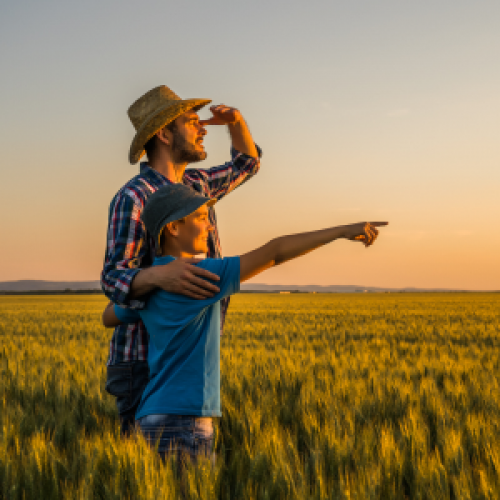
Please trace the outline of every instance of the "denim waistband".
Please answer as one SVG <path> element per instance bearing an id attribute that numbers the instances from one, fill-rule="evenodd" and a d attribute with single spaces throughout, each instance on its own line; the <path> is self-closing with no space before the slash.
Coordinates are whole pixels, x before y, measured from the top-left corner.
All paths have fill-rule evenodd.
<path id="1" fill-rule="evenodd" d="M 187 431 L 191 431 L 209 436 L 209 435 L 213 434 L 213 428 L 212 417 L 189 416 L 172 414 L 150 414 L 152 415 L 147 415 L 137 420 L 140 426 L 143 430 L 156 428 L 156 429 L 160 428 L 166 431 L 182 430 Z"/>

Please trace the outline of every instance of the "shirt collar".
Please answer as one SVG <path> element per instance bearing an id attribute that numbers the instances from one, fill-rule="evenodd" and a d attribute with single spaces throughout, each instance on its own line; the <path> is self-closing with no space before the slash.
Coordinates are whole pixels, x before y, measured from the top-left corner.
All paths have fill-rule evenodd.
<path id="1" fill-rule="evenodd" d="M 172 184 L 172 182 L 166 177 L 151 167 L 149 166 L 147 162 L 140 162 L 140 174 L 150 181 L 162 184 Z"/>
<path id="2" fill-rule="evenodd" d="M 159 256 L 155 257 L 153 264 L 154 266 L 158 265 L 162 265 L 167 264 L 175 260 L 175 257 L 174 257 L 170 255 L 166 255 L 162 256 Z"/>

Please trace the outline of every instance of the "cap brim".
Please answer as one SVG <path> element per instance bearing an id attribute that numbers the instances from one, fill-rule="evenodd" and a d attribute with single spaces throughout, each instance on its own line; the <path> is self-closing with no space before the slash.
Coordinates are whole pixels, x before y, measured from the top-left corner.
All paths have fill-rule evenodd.
<path id="1" fill-rule="evenodd" d="M 165 226 L 169 223 L 182 219 L 190 215 L 200 208 L 201 206 L 206 205 L 209 207 L 213 206 L 218 200 L 215 198 L 210 199 L 207 201 L 203 201 L 201 196 L 197 196 L 197 198 L 191 203 L 186 205 L 181 209 L 167 217 L 164 218 L 157 226 L 155 238 L 159 248 L 161 235 Z"/>

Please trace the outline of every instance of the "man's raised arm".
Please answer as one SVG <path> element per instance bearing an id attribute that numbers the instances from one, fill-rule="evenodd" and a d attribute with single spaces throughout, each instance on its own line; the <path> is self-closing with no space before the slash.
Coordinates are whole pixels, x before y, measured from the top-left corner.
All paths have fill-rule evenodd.
<path id="1" fill-rule="evenodd" d="M 227 125 L 231 139 L 231 160 L 222 165 L 206 169 L 187 169 L 183 178 L 193 184 L 199 184 L 203 186 L 204 196 L 220 199 L 227 194 L 245 182 L 258 172 L 260 168 L 260 158 L 263 152 L 254 142 L 244 118 L 237 109 L 221 105 L 210 107 L 213 114 L 212 118 L 200 121 L 200 125 Z"/>
<path id="2" fill-rule="evenodd" d="M 255 145 L 248 127 L 240 111 L 234 108 L 221 104 L 216 106 L 211 106 L 210 109 L 213 115 L 209 120 L 200 120 L 200 125 L 227 125 L 229 130 L 233 147 L 242 153 L 255 158 L 260 156 Z"/>

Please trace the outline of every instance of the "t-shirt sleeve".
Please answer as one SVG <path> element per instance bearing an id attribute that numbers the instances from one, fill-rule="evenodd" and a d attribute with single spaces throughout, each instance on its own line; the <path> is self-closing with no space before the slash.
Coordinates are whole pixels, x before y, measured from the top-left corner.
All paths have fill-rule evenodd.
<path id="1" fill-rule="evenodd" d="M 134 323 L 141 319 L 140 315 L 138 311 L 123 307 L 116 304 L 114 306 L 114 312 L 117 317 L 119 321 L 125 324 Z"/>
<path id="2" fill-rule="evenodd" d="M 240 256 L 230 257 L 221 259 L 207 258 L 196 265 L 207 270 L 219 276 L 220 281 L 213 281 L 214 284 L 219 287 L 220 292 L 209 301 L 214 302 L 222 299 L 236 293 L 240 290 Z"/>

